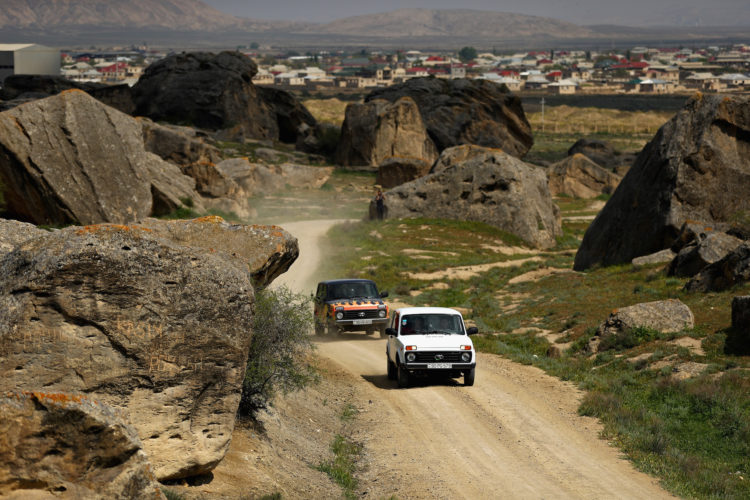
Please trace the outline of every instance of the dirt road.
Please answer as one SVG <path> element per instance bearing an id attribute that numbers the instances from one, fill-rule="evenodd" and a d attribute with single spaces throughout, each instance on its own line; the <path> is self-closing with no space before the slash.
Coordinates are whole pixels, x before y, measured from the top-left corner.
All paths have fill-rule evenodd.
<path id="1" fill-rule="evenodd" d="M 338 339 L 318 342 L 318 353 L 350 375 L 351 387 L 366 402 L 359 417 L 357 439 L 364 444 L 366 458 L 360 479 L 363 489 L 377 498 L 394 494 L 399 498 L 536 498 L 672 498 L 657 485 L 657 480 L 638 472 L 608 443 L 598 438 L 599 426 L 595 419 L 577 416 L 577 410 L 582 394 L 572 385 L 546 375 L 541 370 L 488 355 L 479 355 L 475 387 L 463 387 L 460 380 L 435 380 L 402 390 L 386 377 L 385 341 L 352 333 Z M 326 231 L 337 221 L 317 221 L 282 225 L 300 242 L 300 259 L 279 281 L 297 291 L 309 294 L 314 284 L 311 280 L 321 258 L 318 245 Z"/>

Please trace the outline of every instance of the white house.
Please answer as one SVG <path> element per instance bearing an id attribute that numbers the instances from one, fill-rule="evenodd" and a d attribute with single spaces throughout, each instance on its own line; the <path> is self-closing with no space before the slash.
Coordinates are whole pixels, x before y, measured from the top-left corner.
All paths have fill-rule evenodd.
<path id="1" fill-rule="evenodd" d="M 36 44 L 0 44 L 0 83 L 8 76 L 20 74 L 60 75 L 61 59 L 60 50 Z"/>

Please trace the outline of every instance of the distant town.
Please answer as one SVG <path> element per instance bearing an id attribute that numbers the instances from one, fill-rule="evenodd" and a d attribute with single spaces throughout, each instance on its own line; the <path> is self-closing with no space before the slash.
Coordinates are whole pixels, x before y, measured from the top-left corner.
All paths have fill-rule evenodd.
<path id="1" fill-rule="evenodd" d="M 409 50 L 391 52 L 377 51 L 300 53 L 293 51 L 275 51 L 253 46 L 236 48 L 256 61 L 259 69 L 253 80 L 257 85 L 278 86 L 290 90 L 316 92 L 389 86 L 415 77 L 458 78 L 479 78 L 506 85 L 511 91 L 533 91 L 552 94 L 607 94 L 630 93 L 663 94 L 694 91 L 741 92 L 750 90 L 750 45 L 710 46 L 699 48 L 671 47 L 665 48 L 635 47 L 625 50 L 592 51 L 572 50 L 544 50 L 502 54 L 478 51 L 470 46 L 452 53 Z M 59 74 L 72 81 L 133 85 L 148 65 L 169 54 L 151 50 L 147 47 L 131 47 L 126 50 L 92 51 L 60 51 Z M 19 64 L 2 64 L 8 52 L 16 52 L 16 61 L 40 52 L 44 47 L 33 45 L 0 45 L 0 82 L 9 74 L 18 73 Z"/>

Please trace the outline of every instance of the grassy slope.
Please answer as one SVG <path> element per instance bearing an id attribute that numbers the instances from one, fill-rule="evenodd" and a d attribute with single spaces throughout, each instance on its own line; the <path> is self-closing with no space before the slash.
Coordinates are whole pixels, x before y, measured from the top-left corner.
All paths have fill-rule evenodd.
<path id="1" fill-rule="evenodd" d="M 382 289 L 390 290 L 393 300 L 416 305 L 461 306 L 484 333 L 475 341 L 480 349 L 538 365 L 556 376 L 578 382 L 588 393 L 580 412 L 601 418 L 605 425 L 604 435 L 615 442 L 639 468 L 660 477 L 667 488 L 680 496 L 703 498 L 750 498 L 750 358 L 724 354 L 725 333 L 731 322 L 731 297 L 750 293 L 750 284 L 724 293 L 691 294 L 681 291 L 685 280 L 669 277 L 657 266 L 636 269 L 628 265 L 595 270 L 587 273 L 558 272 L 534 281 L 509 284 L 511 278 L 536 269 L 553 268 L 570 269 L 579 240 L 588 223 L 564 224 L 565 234 L 555 249 L 542 254 L 531 249 L 510 256 L 496 252 L 492 247 L 521 245 L 517 239 L 482 224 L 417 219 L 413 220 L 355 223 L 333 229 L 329 262 L 346 275 L 374 278 Z M 696 328 L 678 335 L 653 335 L 646 332 L 593 357 L 581 350 L 597 325 L 616 307 L 671 297 L 679 298 L 689 306 L 696 317 Z M 442 285 L 416 279 L 409 274 L 440 271 L 447 268 L 525 258 L 541 254 L 541 261 L 525 263 L 519 267 L 497 268 L 467 279 L 441 279 Z M 681 382 L 672 374 L 688 361 L 708 365 L 703 374 Z M 673 342 L 675 336 L 698 338 L 706 354 L 698 354 Z M 564 214 L 585 212 L 585 204 L 579 200 L 559 199 Z M 551 343 L 563 343 L 571 349 L 561 358 L 546 357 Z"/>

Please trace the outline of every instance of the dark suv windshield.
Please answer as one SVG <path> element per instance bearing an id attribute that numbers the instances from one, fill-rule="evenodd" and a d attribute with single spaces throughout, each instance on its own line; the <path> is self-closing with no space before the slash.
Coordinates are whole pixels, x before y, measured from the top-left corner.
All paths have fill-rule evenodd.
<path id="1" fill-rule="evenodd" d="M 328 289 L 328 295 L 327 300 L 353 299 L 356 298 L 377 298 L 379 297 L 376 286 L 373 282 L 349 282 L 345 283 L 341 283 L 329 284 Z"/>
<path id="2" fill-rule="evenodd" d="M 441 314 L 415 314 L 402 316 L 400 335 L 413 335 L 434 333 L 463 335 L 464 333 L 459 315 Z"/>

